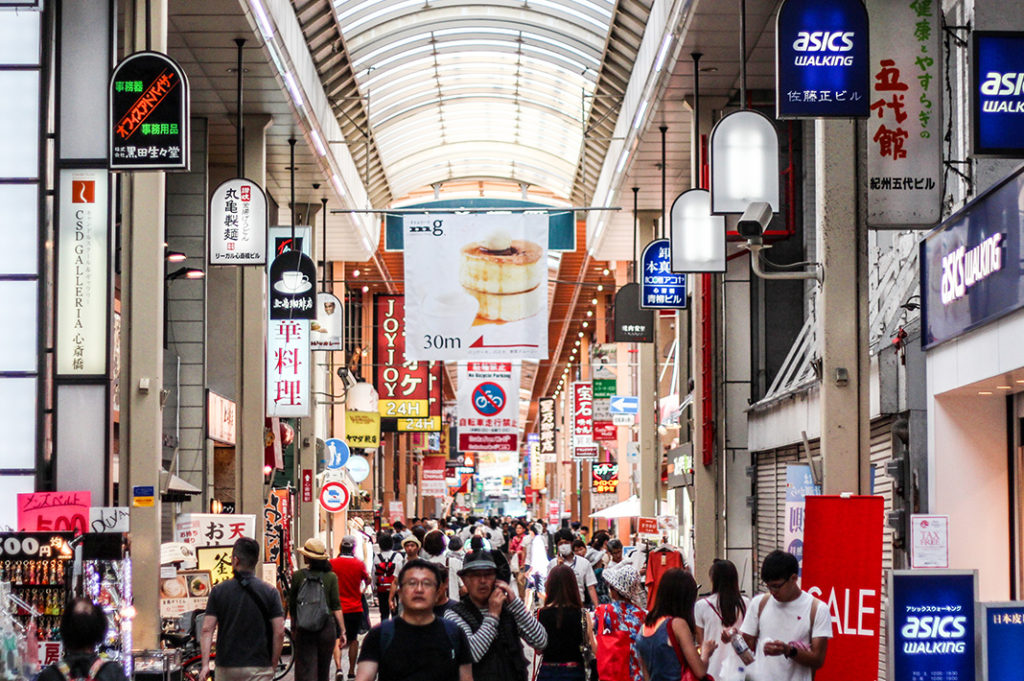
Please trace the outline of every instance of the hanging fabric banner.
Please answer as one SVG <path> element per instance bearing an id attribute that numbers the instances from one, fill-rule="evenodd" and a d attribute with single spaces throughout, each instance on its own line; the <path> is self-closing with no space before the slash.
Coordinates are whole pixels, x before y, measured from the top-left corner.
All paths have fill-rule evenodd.
<path id="1" fill-rule="evenodd" d="M 518 450 L 518 430 L 520 366 L 512 362 L 470 362 L 458 364 L 458 434 L 460 451 L 472 451 L 483 452 L 496 451 L 513 452 Z"/>

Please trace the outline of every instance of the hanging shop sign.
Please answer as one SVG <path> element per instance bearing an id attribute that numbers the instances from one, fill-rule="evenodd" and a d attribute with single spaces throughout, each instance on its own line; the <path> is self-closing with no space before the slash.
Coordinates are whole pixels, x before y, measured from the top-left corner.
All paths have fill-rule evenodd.
<path id="1" fill-rule="evenodd" d="M 316 278 L 316 268 L 311 258 L 301 251 L 289 250 L 275 257 L 271 265 L 268 283 L 269 289 L 269 311 L 271 320 L 313 320 L 317 318 L 315 282 Z"/>
<path id="2" fill-rule="evenodd" d="M 641 262 L 640 307 L 651 309 L 685 309 L 687 304 L 686 275 L 673 273 L 671 267 L 671 248 L 669 239 L 657 239 L 647 244 L 642 253 Z"/>
<path id="3" fill-rule="evenodd" d="M 617 291 L 614 300 L 614 342 L 647 343 L 653 342 L 654 314 L 652 310 L 644 309 L 639 306 L 640 294 L 640 285 L 636 283 L 631 283 L 625 285 Z"/>
<path id="4" fill-rule="evenodd" d="M 547 521 L 549 525 L 553 524 L 557 526 L 560 521 L 560 503 L 556 499 L 548 502 L 548 508 Z"/>
<path id="5" fill-rule="evenodd" d="M 911 568 L 919 569 L 924 568 L 943 569 L 949 567 L 949 515 L 934 515 L 912 514 L 911 519 Z"/>
<path id="6" fill-rule="evenodd" d="M 572 387 L 572 433 L 574 446 L 587 446 L 592 444 L 593 440 L 593 388 L 590 382 L 573 382 Z"/>
<path id="7" fill-rule="evenodd" d="M 211 575 L 211 586 L 215 586 L 231 579 L 234 575 L 232 564 L 233 546 L 209 546 L 196 549 L 196 554 L 198 569 Z"/>
<path id="8" fill-rule="evenodd" d="M 268 324 L 267 371 L 267 416 L 280 418 L 307 417 L 310 412 L 310 368 L 309 323 L 304 320 L 276 320 Z"/>
<path id="9" fill-rule="evenodd" d="M 592 476 L 592 492 L 599 494 L 616 492 L 618 487 L 618 464 L 610 463 L 594 463 L 591 468 Z"/>
<path id="10" fill-rule="evenodd" d="M 909 225 L 932 226 L 941 220 L 942 174 L 941 148 L 943 133 L 941 128 L 942 74 L 940 67 L 941 9 L 931 2 L 892 3 L 887 0 L 867 0 L 867 11 L 872 18 L 871 37 L 869 116 L 867 121 L 868 223 L 872 226 L 904 229 Z"/>
<path id="11" fill-rule="evenodd" d="M 811 496 L 806 499 L 805 545 L 801 583 L 804 590 L 827 604 L 832 616 L 828 618 L 832 635 L 828 645 L 830 660 L 836 663 L 830 671 L 817 670 L 815 680 L 834 681 L 857 678 L 876 678 L 878 670 L 883 562 L 884 500 L 879 496 Z M 814 636 L 822 635 L 815 630 Z"/>
<path id="12" fill-rule="evenodd" d="M 979 678 L 976 671 L 975 625 L 975 604 L 977 600 L 977 570 L 894 570 L 890 572 L 888 587 L 889 605 L 888 631 L 890 656 L 890 680 L 895 681 L 913 681 L 917 679 L 939 679 L 954 681 L 974 681 Z"/>
<path id="13" fill-rule="evenodd" d="M 779 11 L 776 27 L 776 101 L 778 118 L 865 117 L 869 115 L 869 31 L 868 14 L 861 0 L 785 0 Z"/>
<path id="14" fill-rule="evenodd" d="M 587 444 L 585 445 L 574 445 L 572 452 L 573 460 L 580 461 L 597 461 L 599 453 L 598 446 L 595 444 Z"/>
<path id="15" fill-rule="evenodd" d="M 972 113 L 973 150 L 975 154 L 1018 158 L 1024 156 L 1024 143 L 1019 132 L 1024 122 L 1024 32 L 972 31 L 971 38 L 973 44 L 972 63 Z"/>
<path id="16" fill-rule="evenodd" d="M 209 265 L 265 265 L 267 261 L 267 239 L 268 223 L 267 200 L 265 194 L 258 184 L 245 178 L 234 178 L 221 183 L 211 194 L 209 217 Z"/>
<path id="17" fill-rule="evenodd" d="M 58 374 L 68 376 L 104 375 L 107 370 L 108 346 L 110 221 L 109 212 L 109 173 L 103 169 L 61 169 L 60 175 L 58 227 L 57 323 L 56 357 Z"/>
<path id="18" fill-rule="evenodd" d="M 660 535 L 657 517 L 637 517 L 637 531 L 638 535 L 649 537 L 657 537 Z"/>
<path id="19" fill-rule="evenodd" d="M 288 550 L 290 543 L 291 509 L 292 505 L 289 489 L 272 489 L 269 494 L 264 509 L 264 561 L 276 565 L 278 570 L 289 565 Z"/>
<path id="20" fill-rule="evenodd" d="M 379 396 L 378 406 L 380 415 L 387 418 L 410 417 L 429 417 L 429 370 L 427 362 L 407 361 L 407 340 L 404 295 L 375 295 L 375 315 L 376 341 L 374 345 L 374 364 L 376 368 L 376 386 Z"/>
<path id="21" fill-rule="evenodd" d="M 445 470 L 445 457 L 441 456 L 424 456 L 421 472 L 421 484 L 420 493 L 425 496 L 444 496 L 446 493 Z"/>
<path id="22" fill-rule="evenodd" d="M 316 317 L 310 324 L 310 345 L 312 351 L 344 351 L 343 332 L 343 309 L 341 301 L 332 293 L 318 292 L 316 296 Z"/>
<path id="23" fill-rule="evenodd" d="M 212 391 L 207 390 L 207 436 L 212 440 L 224 445 L 232 446 L 236 444 L 236 403 Z"/>
<path id="24" fill-rule="evenodd" d="M 189 82 L 186 75 L 177 63 L 167 55 L 154 52 L 138 52 L 125 58 L 114 69 L 109 81 L 108 160 L 110 170 L 188 170 L 190 158 Z"/>
<path id="25" fill-rule="evenodd" d="M 65 532 L 88 532 L 91 501 L 91 491 L 62 491 L 60 492 L 45 492 L 23 493 L 17 495 L 17 520 L 19 532 L 46 532 L 50 531 Z"/>
<path id="26" fill-rule="evenodd" d="M 541 215 L 509 214 L 433 214 L 405 216 L 405 251 L 416 255 L 405 259 L 406 322 L 408 329 L 407 357 L 411 360 L 455 360 L 477 358 L 492 360 L 547 359 L 548 301 L 547 216 Z"/>
<path id="27" fill-rule="evenodd" d="M 670 213 L 671 271 L 682 273 L 721 273 L 726 271 L 726 228 L 724 215 L 711 215 L 711 195 L 708 190 L 695 188 L 681 193 L 673 202 Z"/>
<path id="28" fill-rule="evenodd" d="M 667 487 L 672 490 L 689 485 L 693 483 L 693 442 L 685 442 L 667 452 Z"/>
<path id="29" fill-rule="evenodd" d="M 801 565 L 804 549 L 804 540 L 806 500 L 808 496 L 821 494 L 820 486 L 814 483 L 811 467 L 805 464 L 786 465 L 786 481 L 785 522 L 783 544 L 784 550 L 795 556 Z"/>
<path id="30" fill-rule="evenodd" d="M 556 459 L 556 434 L 555 411 L 555 399 L 550 397 L 544 397 L 538 399 L 538 424 L 539 434 L 538 459 L 540 463 L 553 463 Z"/>
<path id="31" fill-rule="evenodd" d="M 255 537 L 255 526 L 256 516 L 251 514 L 234 514 L 190 513 L 179 515 L 175 521 L 175 541 L 184 543 L 196 547 L 217 546 L 233 544 L 240 537 Z"/>
<path id="32" fill-rule="evenodd" d="M 981 603 L 981 612 L 980 625 L 982 637 L 982 678 L 991 680 L 1002 679 L 1011 679 L 1020 674 L 1019 650 L 1024 649 L 1024 602 L 993 602 Z"/>
<path id="33" fill-rule="evenodd" d="M 346 438 L 351 448 L 374 449 L 380 445 L 380 414 L 375 412 L 359 412 L 346 410 L 345 414 L 346 430 Z"/>
<path id="34" fill-rule="evenodd" d="M 69 559 L 73 557 L 75 551 L 68 545 L 75 535 L 71 532 L 40 532 L 34 533 L 18 532 L 16 533 L 0 533 L 0 558 L 6 561 L 19 560 L 28 560 L 54 558 Z"/>
<path id="35" fill-rule="evenodd" d="M 518 452 L 518 433 L 520 366 L 512 362 L 473 362 L 458 364 L 458 393 L 457 422 L 460 451 L 495 452 Z"/>
<path id="36" fill-rule="evenodd" d="M 1018 207 L 1018 197 L 1024 194 L 1024 167 L 986 191 L 927 235 L 921 244 L 922 345 L 927 348 L 956 337 L 1024 306 L 1024 296 L 1019 285 L 1019 268 L 1012 264 L 1020 251 L 1024 221 Z"/>

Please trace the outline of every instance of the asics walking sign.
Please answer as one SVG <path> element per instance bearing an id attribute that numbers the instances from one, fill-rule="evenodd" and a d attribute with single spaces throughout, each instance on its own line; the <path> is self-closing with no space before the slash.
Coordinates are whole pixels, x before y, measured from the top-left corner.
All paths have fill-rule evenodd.
<path id="1" fill-rule="evenodd" d="M 972 113 L 974 150 L 975 154 L 1016 157 L 1022 156 L 1024 145 L 1020 132 L 1024 119 L 1024 33 L 975 31 L 973 35 L 973 109 Z"/>

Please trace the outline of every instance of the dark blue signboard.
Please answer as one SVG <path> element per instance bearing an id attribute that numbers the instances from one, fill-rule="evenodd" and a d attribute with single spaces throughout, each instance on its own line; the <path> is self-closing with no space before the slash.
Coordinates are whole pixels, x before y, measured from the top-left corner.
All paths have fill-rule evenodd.
<path id="1" fill-rule="evenodd" d="M 776 90 L 777 118 L 865 117 L 869 116 L 869 55 L 868 14 L 861 0 L 786 0 L 779 11 L 776 28 Z"/>
<path id="2" fill-rule="evenodd" d="M 685 309 L 687 304 L 686 285 L 686 275 L 673 273 L 671 267 L 671 251 L 669 239 L 655 239 L 644 248 L 641 259 L 640 307 L 652 309 Z"/>
<path id="3" fill-rule="evenodd" d="M 892 672 L 889 681 L 916 681 L 938 679 L 945 681 L 972 681 L 976 680 L 975 630 L 976 572 L 948 570 L 895 570 L 890 575 L 890 631 Z"/>
<path id="4" fill-rule="evenodd" d="M 1020 134 L 1024 123 L 1024 32 L 993 32 L 975 31 L 972 36 L 973 44 L 972 114 L 974 147 L 975 154 L 1017 157 L 1024 156 L 1024 137 Z"/>
<path id="5" fill-rule="evenodd" d="M 1024 193 L 1024 165 L 1007 178 L 980 195 L 926 236 L 920 247 L 922 318 L 922 345 L 927 348 L 957 337 L 968 331 L 1024 307 L 1024 296 L 1020 286 L 1024 256 L 1021 240 L 1024 224 L 1019 206 Z"/>
<path id="6" fill-rule="evenodd" d="M 984 678 L 991 680 L 1019 678 L 1021 673 L 1020 651 L 1024 649 L 1024 602 L 988 603 L 983 604 L 981 625 L 983 638 L 983 662 Z"/>

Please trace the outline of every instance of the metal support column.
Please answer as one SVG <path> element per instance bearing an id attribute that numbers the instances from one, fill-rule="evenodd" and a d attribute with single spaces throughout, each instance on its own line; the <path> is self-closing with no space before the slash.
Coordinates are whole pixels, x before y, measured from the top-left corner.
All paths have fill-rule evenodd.
<path id="1" fill-rule="evenodd" d="M 659 492 L 659 480 L 658 467 L 661 456 L 658 446 L 657 430 L 659 407 L 657 403 L 656 368 L 656 343 L 639 343 L 638 348 L 638 364 L 637 371 L 638 379 L 639 417 L 638 421 L 640 453 L 638 474 L 641 514 L 648 517 L 656 515 L 657 503 Z M 639 240 L 641 252 L 645 245 L 655 238 L 657 218 L 661 215 L 653 211 L 642 211 L 639 221 Z M 659 319 L 656 312 L 654 319 L 656 327 Z"/>

